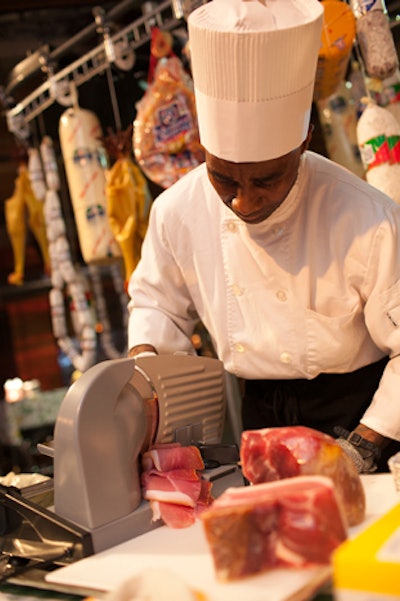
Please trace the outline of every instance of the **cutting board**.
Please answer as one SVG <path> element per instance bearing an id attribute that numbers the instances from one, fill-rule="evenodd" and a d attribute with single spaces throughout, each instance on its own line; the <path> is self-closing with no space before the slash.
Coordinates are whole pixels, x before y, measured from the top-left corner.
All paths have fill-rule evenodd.
<path id="1" fill-rule="evenodd" d="M 221 583 L 216 580 L 212 560 L 200 521 L 189 528 L 175 530 L 164 526 L 102 552 L 50 573 L 46 577 L 47 582 L 97 591 L 113 591 L 124 581 L 140 573 L 148 567 L 168 569 L 186 582 L 188 586 L 204 593 L 209 601 L 269 601 L 301 601 L 310 597 L 330 576 L 330 568 L 294 570 L 283 569 L 275 570 L 234 583 Z M 388 473 L 363 477 L 367 500 L 366 524 L 383 513 L 399 500 L 395 490 L 392 477 Z"/>
<path id="2" fill-rule="evenodd" d="M 142 572 L 146 567 L 166 568 L 175 573 L 191 587 L 204 593 L 209 601 L 244 601 L 266 601 L 266 591 L 268 591 L 268 601 L 280 601 L 303 587 L 326 570 L 277 570 L 233 584 L 219 584 L 214 575 L 212 560 L 202 530 L 202 525 L 198 522 L 193 527 L 176 530 L 163 526 L 155 530 L 49 574 L 46 578 L 47 581 L 81 586 L 85 588 L 109 591 L 115 589 L 124 580 Z"/>

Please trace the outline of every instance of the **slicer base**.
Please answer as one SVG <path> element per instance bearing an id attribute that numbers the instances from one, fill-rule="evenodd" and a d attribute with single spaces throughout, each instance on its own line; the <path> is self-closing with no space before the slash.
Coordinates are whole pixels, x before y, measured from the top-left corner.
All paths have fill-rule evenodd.
<path id="1" fill-rule="evenodd" d="M 121 518 L 94 529 L 90 531 L 94 552 L 96 553 L 118 544 L 127 540 L 144 534 L 162 525 L 162 522 L 152 521 L 152 511 L 150 505 L 147 501 L 142 501 L 139 507 L 130 514 Z"/>
<path id="2" fill-rule="evenodd" d="M 142 535 L 163 525 L 161 520 L 152 522 L 152 510 L 149 502 L 143 500 L 138 508 L 129 515 L 97 528 L 90 531 L 92 539 L 93 548 L 95 553 L 116 545 L 128 539 Z M 212 490 L 213 497 L 217 497 L 221 494 L 229 487 L 238 487 L 244 485 L 243 476 L 241 470 L 237 466 L 231 465 L 226 465 L 203 472 L 203 477 L 211 481 L 213 485 Z"/>

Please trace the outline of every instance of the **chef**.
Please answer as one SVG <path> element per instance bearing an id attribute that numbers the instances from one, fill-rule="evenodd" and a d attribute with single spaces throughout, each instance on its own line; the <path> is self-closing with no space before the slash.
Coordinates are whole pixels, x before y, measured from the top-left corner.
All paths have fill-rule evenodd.
<path id="1" fill-rule="evenodd" d="M 190 338 L 199 320 L 209 332 L 216 354 L 228 371 L 244 382 L 242 417 L 244 429 L 302 424 L 337 436 L 361 472 L 387 469 L 387 458 L 400 450 L 400 207 L 375 188 L 333 162 L 308 150 L 312 133 L 310 114 L 324 8 L 317 0 L 213 0 L 192 12 L 188 21 L 191 60 L 201 141 L 206 151 L 206 161 L 160 195 L 153 203 L 148 230 L 142 249 L 142 257 L 129 282 L 129 354 L 194 352 Z"/>

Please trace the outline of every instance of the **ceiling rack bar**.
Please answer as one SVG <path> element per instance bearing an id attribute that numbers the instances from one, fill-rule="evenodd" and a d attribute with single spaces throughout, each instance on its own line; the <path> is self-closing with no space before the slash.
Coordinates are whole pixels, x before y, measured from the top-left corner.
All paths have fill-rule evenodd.
<path id="1" fill-rule="evenodd" d="M 67 97 L 73 83 L 77 88 L 105 70 L 109 65 L 103 42 L 96 47 L 60 71 L 56 72 L 30 94 L 12 108 L 5 112 L 9 131 L 15 133 L 21 126 L 21 122 L 28 123 L 57 101 L 57 96 L 60 92 L 60 85 Z M 151 40 L 151 29 L 154 25 L 164 30 L 170 30 L 178 26 L 180 22 L 174 15 L 171 0 L 166 0 L 153 11 L 138 19 L 110 37 L 115 47 L 128 48 L 134 50 Z"/>

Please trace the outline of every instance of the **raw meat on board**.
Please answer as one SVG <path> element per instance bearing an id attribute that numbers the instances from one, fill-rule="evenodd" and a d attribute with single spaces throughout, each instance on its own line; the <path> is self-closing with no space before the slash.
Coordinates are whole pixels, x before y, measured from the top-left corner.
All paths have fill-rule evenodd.
<path id="1" fill-rule="evenodd" d="M 333 437 L 313 429 L 302 426 L 288 426 L 245 431 L 242 433 L 240 455 L 243 474 L 252 484 L 275 481 L 284 478 L 302 475 L 323 475 L 331 478 L 337 491 L 339 498 L 343 504 L 349 527 L 362 523 L 365 516 L 365 495 L 361 480 L 356 468 L 346 453 L 337 443 Z"/>
<path id="2" fill-rule="evenodd" d="M 329 563 L 333 550 L 347 538 L 345 517 L 331 479 L 320 476 L 300 476 L 268 483 L 228 489 L 218 498 L 201 515 L 205 533 L 213 559 L 217 578 L 223 581 L 239 579 L 279 567 L 301 568 Z"/>

